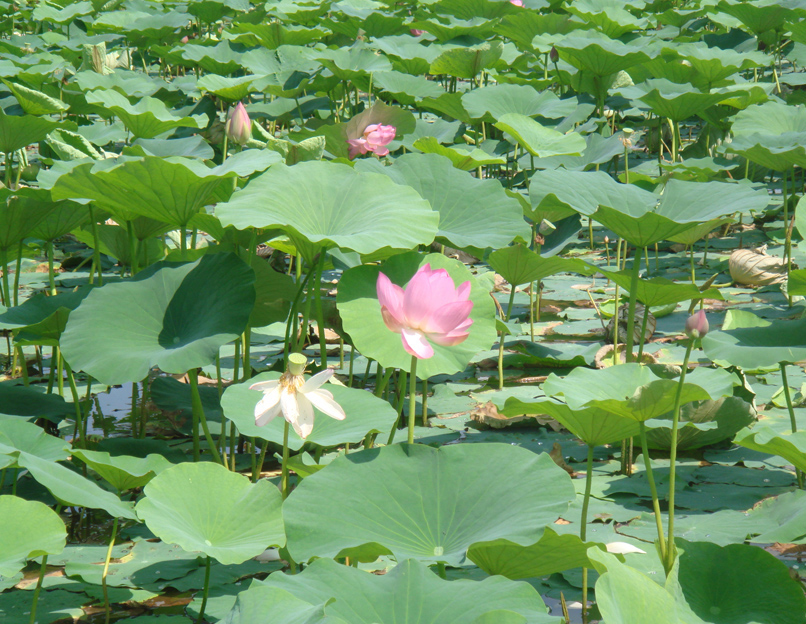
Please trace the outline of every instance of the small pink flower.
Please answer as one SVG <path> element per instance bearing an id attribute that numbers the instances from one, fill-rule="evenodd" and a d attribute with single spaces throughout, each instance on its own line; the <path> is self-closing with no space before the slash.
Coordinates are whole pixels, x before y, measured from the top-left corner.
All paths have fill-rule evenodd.
<path id="1" fill-rule="evenodd" d="M 384 156 L 390 153 L 386 146 L 395 139 L 396 129 L 393 125 L 371 124 L 364 129 L 361 137 L 353 139 L 347 141 L 350 146 L 349 153 L 349 158 L 351 159 L 360 154 L 365 154 L 371 152 L 379 156 Z"/>
<path id="2" fill-rule="evenodd" d="M 426 359 L 435 355 L 430 341 L 442 346 L 456 346 L 469 336 L 469 329 L 473 322 L 469 317 L 474 304 L 469 299 L 471 286 L 468 280 L 457 288 L 446 269 L 431 270 L 429 263 L 418 270 L 404 289 L 394 283 L 382 272 L 378 275 L 376 288 L 384 322 L 391 331 L 401 334 L 404 350 L 419 359 Z"/>
<path id="3" fill-rule="evenodd" d="M 524 0 L 510 0 L 510 3 L 516 6 L 522 7 L 524 6 L 523 1 Z"/>
<path id="4" fill-rule="evenodd" d="M 424 30 L 414 29 L 410 29 L 410 34 L 413 36 L 418 37 L 423 35 L 425 31 Z"/>
<path id="5" fill-rule="evenodd" d="M 695 314 L 690 316 L 687 320 L 685 326 L 685 332 L 688 337 L 694 339 L 702 338 L 709 332 L 709 324 L 705 313 L 703 309 L 701 309 Z"/>
<path id="6" fill-rule="evenodd" d="M 182 44 L 187 44 L 189 40 L 189 37 L 187 36 L 185 36 L 180 40 Z"/>
<path id="7" fill-rule="evenodd" d="M 248 142 L 252 135 L 251 128 L 251 120 L 243 104 L 239 102 L 236 107 L 230 110 L 228 114 L 225 129 L 228 140 L 243 146 Z"/>

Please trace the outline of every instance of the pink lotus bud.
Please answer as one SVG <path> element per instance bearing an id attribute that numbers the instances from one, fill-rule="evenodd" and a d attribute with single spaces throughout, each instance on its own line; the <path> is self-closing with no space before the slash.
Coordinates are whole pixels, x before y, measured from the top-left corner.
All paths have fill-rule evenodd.
<path id="1" fill-rule="evenodd" d="M 510 0 L 510 3 L 516 6 L 523 7 L 524 5 L 522 0 Z"/>
<path id="2" fill-rule="evenodd" d="M 360 154 L 364 154 L 372 152 L 379 156 L 385 156 L 390 152 L 386 146 L 393 141 L 396 135 L 396 128 L 390 125 L 372 124 L 365 128 L 361 137 L 353 139 L 348 139 L 349 148 L 349 158 L 351 159 Z"/>
<path id="3" fill-rule="evenodd" d="M 469 280 L 456 287 L 446 269 L 431 270 L 429 263 L 419 269 L 404 288 L 392 283 L 385 274 L 379 272 L 376 289 L 384 322 L 391 331 L 401 334 L 404 349 L 410 354 L 421 359 L 431 358 L 435 354 L 430 342 L 443 346 L 455 346 L 467 339 L 473 320 L 469 318 L 474 303 L 469 300 L 471 287 Z"/>
<path id="4" fill-rule="evenodd" d="M 688 318 L 685 325 L 685 332 L 688 337 L 694 339 L 702 338 L 709 332 L 709 325 L 704 310 L 700 309 L 699 311 Z"/>
<path id="5" fill-rule="evenodd" d="M 236 106 L 229 111 L 225 127 L 226 134 L 229 141 L 243 146 L 251 139 L 251 121 L 247 112 L 243 104 L 240 101 Z"/>
<path id="6" fill-rule="evenodd" d="M 557 50 L 553 45 L 549 52 L 549 58 L 551 62 L 556 64 L 559 60 L 559 54 Z"/>
<path id="7" fill-rule="evenodd" d="M 187 36 L 185 36 L 180 40 L 182 44 L 184 44 L 188 43 L 189 39 L 189 37 Z"/>
<path id="8" fill-rule="evenodd" d="M 423 35 L 425 31 L 417 29 L 410 29 L 410 34 L 413 36 L 418 37 Z"/>

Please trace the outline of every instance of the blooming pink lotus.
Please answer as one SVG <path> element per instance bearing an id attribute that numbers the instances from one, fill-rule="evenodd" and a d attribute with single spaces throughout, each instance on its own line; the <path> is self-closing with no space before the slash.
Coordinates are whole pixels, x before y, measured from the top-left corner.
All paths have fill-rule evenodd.
<path id="1" fill-rule="evenodd" d="M 243 146 L 248 142 L 251 137 L 251 120 L 243 104 L 240 101 L 235 108 L 230 110 L 226 121 L 225 130 L 228 140 Z"/>
<path id="2" fill-rule="evenodd" d="M 523 7 L 524 5 L 522 0 L 510 0 L 510 3 L 516 6 Z"/>
<path id="3" fill-rule="evenodd" d="M 469 299 L 471 287 L 468 280 L 456 288 L 453 280 L 445 269 L 432 270 L 429 263 L 418 270 L 404 289 L 394 283 L 382 272 L 378 275 L 376 288 L 384 322 L 389 329 L 401 335 L 404 349 L 410 354 L 420 359 L 426 359 L 435 355 L 429 340 L 441 346 L 455 346 L 464 341 L 469 335 L 468 331 L 473 322 L 469 317 L 474 304 Z"/>
<path id="4" fill-rule="evenodd" d="M 390 153 L 386 146 L 395 139 L 396 131 L 396 127 L 391 125 L 371 124 L 364 129 L 361 137 L 354 139 L 348 139 L 349 149 L 349 158 L 352 159 L 357 155 L 372 152 L 379 156 L 384 156 Z"/>

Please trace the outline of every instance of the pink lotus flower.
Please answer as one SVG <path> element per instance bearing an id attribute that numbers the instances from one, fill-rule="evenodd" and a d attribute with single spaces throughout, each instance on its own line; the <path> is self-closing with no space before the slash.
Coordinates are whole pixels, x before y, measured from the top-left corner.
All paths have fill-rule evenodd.
<path id="1" fill-rule="evenodd" d="M 250 140 L 252 134 L 251 129 L 251 120 L 243 104 L 240 101 L 235 108 L 229 111 L 225 127 L 225 130 L 228 140 L 243 146 Z"/>
<path id="2" fill-rule="evenodd" d="M 347 141 L 350 146 L 349 153 L 349 158 L 352 159 L 357 155 L 372 152 L 379 156 L 385 156 L 390 152 L 386 146 L 395 139 L 396 131 L 395 125 L 370 124 L 364 129 L 361 137 Z"/>
<path id="3" fill-rule="evenodd" d="M 413 36 L 418 37 L 423 35 L 425 31 L 417 29 L 410 29 L 410 34 Z"/>
<path id="4" fill-rule="evenodd" d="M 705 313 L 703 309 L 700 309 L 699 311 L 688 318 L 685 325 L 685 332 L 688 337 L 694 339 L 702 338 L 709 332 L 709 324 Z"/>
<path id="5" fill-rule="evenodd" d="M 524 5 L 522 0 L 510 0 L 510 3 L 516 6 L 523 7 Z"/>
<path id="6" fill-rule="evenodd" d="M 394 283 L 382 272 L 378 275 L 376 288 L 384 322 L 391 331 L 401 334 L 404 349 L 410 354 L 423 360 L 432 357 L 434 352 L 429 340 L 441 346 L 455 346 L 464 341 L 469 335 L 468 331 L 473 322 L 469 317 L 474 304 L 469 299 L 471 287 L 468 280 L 456 288 L 452 279 L 445 269 L 432 270 L 429 263 L 418 270 L 404 289 Z"/>

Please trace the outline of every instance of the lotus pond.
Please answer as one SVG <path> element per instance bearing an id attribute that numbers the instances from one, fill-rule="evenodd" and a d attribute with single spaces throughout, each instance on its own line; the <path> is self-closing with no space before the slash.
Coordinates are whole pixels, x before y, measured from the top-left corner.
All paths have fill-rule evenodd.
<path id="1" fill-rule="evenodd" d="M 279 624 L 803 624 L 806 620 L 806 493 L 806 247 L 806 147 L 806 3 L 802 0 L 424 0 L 418 3 L 366 0 L 54 0 L 0 3 L 0 146 L 4 176 L 0 194 L 0 624 L 72 622 Z"/>

